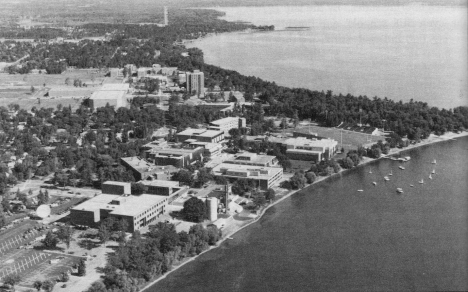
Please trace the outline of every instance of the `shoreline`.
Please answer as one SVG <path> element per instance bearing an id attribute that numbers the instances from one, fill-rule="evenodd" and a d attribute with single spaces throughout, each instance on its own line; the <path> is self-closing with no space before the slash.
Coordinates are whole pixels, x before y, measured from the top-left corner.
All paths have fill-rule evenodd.
<path id="1" fill-rule="evenodd" d="M 228 239 L 232 239 L 231 237 L 238 232 L 257 222 L 263 217 L 267 210 L 276 205 L 295 194 L 301 191 L 306 191 L 314 185 L 327 180 L 348 171 L 353 170 L 351 169 L 342 169 L 338 172 L 326 177 L 318 176 L 316 180 L 312 184 L 307 184 L 304 188 L 296 190 L 292 190 L 262 209 L 256 218 L 247 221 L 227 234 L 223 234 L 222 238 L 213 246 L 197 255 L 186 260 L 175 266 L 165 274 L 154 280 L 146 284 L 140 291 L 145 291 L 162 280 L 175 271 L 187 264 L 197 259 L 201 255 L 219 247 Z M 443 135 L 439 136 L 432 134 L 427 138 L 416 144 L 411 144 L 407 147 L 403 148 L 392 148 L 387 155 L 375 159 L 367 157 L 357 166 L 355 168 L 363 166 L 379 160 L 388 158 L 393 155 L 401 153 L 401 152 L 445 141 L 456 140 L 456 138 L 464 137 L 468 136 L 468 131 L 458 133 L 448 132 Z"/>

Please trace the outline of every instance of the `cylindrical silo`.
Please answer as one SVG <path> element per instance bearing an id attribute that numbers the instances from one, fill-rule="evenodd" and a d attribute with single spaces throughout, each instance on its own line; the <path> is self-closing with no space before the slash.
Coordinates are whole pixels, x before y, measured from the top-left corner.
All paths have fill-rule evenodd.
<path id="1" fill-rule="evenodd" d="M 210 221 L 214 221 L 217 220 L 217 214 L 218 202 L 217 198 L 213 197 L 207 199 L 208 218 Z"/>

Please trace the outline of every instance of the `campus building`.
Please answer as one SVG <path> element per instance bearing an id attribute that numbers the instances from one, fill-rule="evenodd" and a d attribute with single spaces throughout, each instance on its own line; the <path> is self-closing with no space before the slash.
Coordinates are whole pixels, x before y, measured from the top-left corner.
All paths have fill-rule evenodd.
<path id="1" fill-rule="evenodd" d="M 169 198 L 168 203 L 169 204 L 176 199 L 188 191 L 189 187 L 185 186 L 180 186 L 180 183 L 177 181 L 172 181 L 155 180 L 151 181 L 140 181 L 140 183 L 148 187 L 146 193 L 154 195 L 162 196 L 166 196 Z"/>
<path id="2" fill-rule="evenodd" d="M 123 107 L 127 107 L 128 104 L 126 96 L 130 89 L 128 83 L 120 83 L 118 84 L 105 84 L 97 91 L 93 92 L 89 100 L 89 106 L 95 109 L 100 107 L 104 107 L 108 104 L 116 109 Z"/>
<path id="3" fill-rule="evenodd" d="M 182 168 L 202 159 L 203 158 L 204 148 L 202 147 L 197 147 L 195 148 L 164 148 L 160 149 L 156 148 L 145 151 L 144 155 L 148 161 L 152 162 L 156 165 L 164 166 L 171 165 L 178 168 Z"/>
<path id="4" fill-rule="evenodd" d="M 158 166 L 153 164 L 149 162 L 144 159 L 134 156 L 135 157 L 125 157 L 121 158 L 121 164 L 128 169 L 132 171 L 136 181 L 145 180 L 170 180 L 173 174 L 179 170 L 177 168 L 171 165 L 162 165 Z"/>
<path id="5" fill-rule="evenodd" d="M 131 183 L 123 182 L 111 181 L 107 181 L 101 184 L 101 190 L 103 194 L 126 195 L 131 194 Z"/>
<path id="6" fill-rule="evenodd" d="M 186 83 L 187 93 L 192 94 L 190 93 L 195 92 L 198 97 L 203 96 L 205 95 L 204 88 L 204 73 L 199 71 L 200 70 L 194 70 L 194 72 L 193 73 L 189 72 L 186 73 Z"/>
<path id="7" fill-rule="evenodd" d="M 192 141 L 187 144 L 187 147 L 192 148 L 196 148 L 201 147 L 204 149 L 203 153 L 203 157 L 213 157 L 221 155 L 222 151 L 222 145 L 218 143 L 201 142 L 197 141 Z M 189 140 L 184 141 L 188 143 Z"/>
<path id="8" fill-rule="evenodd" d="M 221 177 L 221 176 L 226 178 L 230 181 L 243 180 L 256 182 L 261 189 L 267 189 L 273 186 L 281 181 L 283 176 L 283 169 L 279 167 L 265 167 L 246 165 L 242 165 L 226 163 L 222 163 L 212 169 L 214 176 Z"/>
<path id="9" fill-rule="evenodd" d="M 266 155 L 259 155 L 255 153 L 246 152 L 236 156 L 235 158 L 228 160 L 224 161 L 224 163 L 232 164 L 247 165 L 269 167 L 277 166 L 278 164 L 278 160 L 276 156 Z"/>
<path id="10" fill-rule="evenodd" d="M 324 159 L 329 159 L 335 154 L 338 141 L 331 139 L 323 139 L 319 140 L 315 139 L 308 139 L 304 137 L 297 137 L 295 138 L 289 138 L 285 140 L 281 143 L 287 147 L 286 154 L 289 159 L 311 161 L 318 162 Z"/>
<path id="11" fill-rule="evenodd" d="M 103 220 L 109 217 L 113 217 L 117 220 L 125 220 L 128 227 L 126 231 L 131 232 L 138 230 L 156 220 L 166 212 L 169 197 L 156 195 L 144 194 L 138 196 L 126 195 L 123 196 L 107 194 L 101 194 L 86 201 L 72 208 L 70 215 L 71 223 L 75 225 L 82 225 L 95 228 Z"/>
<path id="12" fill-rule="evenodd" d="M 228 134 L 229 130 L 235 128 L 245 128 L 246 126 L 246 120 L 245 118 L 235 117 L 227 117 L 218 120 L 212 121 L 209 125 L 208 129 L 213 130 L 223 131 L 226 134 Z"/>
<path id="13" fill-rule="evenodd" d="M 218 130 L 196 129 L 189 128 L 185 130 L 176 134 L 176 138 L 177 138 L 179 142 L 183 142 L 187 140 L 188 140 L 189 143 L 197 141 L 200 142 L 214 143 L 218 143 L 224 140 L 226 134 L 222 131 Z"/>

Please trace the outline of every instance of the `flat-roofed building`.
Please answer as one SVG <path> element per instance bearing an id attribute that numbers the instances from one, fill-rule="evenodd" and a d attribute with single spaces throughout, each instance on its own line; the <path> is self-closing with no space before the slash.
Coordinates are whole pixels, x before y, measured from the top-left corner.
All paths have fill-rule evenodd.
<path id="1" fill-rule="evenodd" d="M 212 169 L 214 176 L 224 177 L 231 181 L 241 180 L 250 181 L 256 182 L 261 189 L 267 189 L 277 184 L 282 180 L 283 176 L 283 169 L 279 167 L 265 167 L 246 165 L 242 165 L 226 163 L 222 163 Z"/>
<path id="2" fill-rule="evenodd" d="M 188 191 L 189 187 L 185 186 L 180 186 L 180 183 L 177 181 L 172 181 L 154 180 L 152 181 L 141 181 L 141 183 L 149 188 L 146 193 L 150 194 L 155 195 L 167 196 L 169 198 L 168 202 L 169 204 L 176 199 Z"/>
<path id="3" fill-rule="evenodd" d="M 128 83 L 119 83 L 117 84 L 105 84 L 98 90 L 92 93 L 90 100 L 90 107 L 94 108 L 94 109 L 105 106 L 108 104 L 116 109 L 122 107 L 127 107 L 128 104 L 126 96 L 130 89 Z"/>
<path id="4" fill-rule="evenodd" d="M 222 131 L 226 134 L 228 134 L 229 130 L 235 128 L 245 128 L 246 126 L 246 120 L 245 118 L 235 117 L 228 117 L 213 121 L 212 121 L 209 125 L 208 129 L 213 130 L 217 130 Z"/>
<path id="5" fill-rule="evenodd" d="M 197 141 L 188 141 L 191 139 L 184 141 L 188 143 L 188 147 L 192 148 L 203 147 L 204 150 L 203 155 L 205 157 L 213 157 L 221 155 L 222 151 L 222 145 L 218 143 L 201 142 Z"/>
<path id="6" fill-rule="evenodd" d="M 124 196 L 105 194 L 101 194 L 86 201 L 72 208 L 70 212 L 71 223 L 75 225 L 82 225 L 92 227 L 97 227 L 99 222 L 109 217 L 113 217 L 117 220 L 125 220 L 127 223 L 127 232 L 133 232 L 140 229 L 145 226 L 154 221 L 159 217 L 166 212 L 168 202 L 169 198 L 165 196 L 152 195 L 148 194 L 144 194 L 137 196 L 126 195 Z"/>
<path id="7" fill-rule="evenodd" d="M 139 157 L 134 156 L 132 157 L 125 157 L 121 158 L 121 162 L 123 166 L 132 171 L 136 181 L 145 180 L 151 180 L 155 179 L 160 180 L 170 180 L 173 174 L 179 170 L 177 168 L 171 165 L 162 165 L 158 166 Z"/>
<path id="8" fill-rule="evenodd" d="M 335 154 L 338 141 L 331 139 L 308 139 L 304 137 L 298 137 L 294 138 L 289 138 L 283 141 L 283 145 L 287 147 L 286 154 L 290 159 L 312 161 L 318 162 L 324 159 L 329 159 Z"/>
<path id="9" fill-rule="evenodd" d="M 235 158 L 224 161 L 224 163 L 234 164 L 245 165 L 259 166 L 268 167 L 273 167 L 278 165 L 278 160 L 276 156 L 266 155 L 261 155 L 254 153 L 246 152 L 236 156 Z"/>
<path id="10" fill-rule="evenodd" d="M 131 194 L 131 183 L 125 182 L 111 181 L 107 181 L 103 183 L 102 182 L 101 189 L 102 193 L 105 194 L 124 195 Z"/>
<path id="11" fill-rule="evenodd" d="M 205 95 L 204 80 L 204 73 L 199 71 L 200 70 L 194 70 L 194 72 L 193 73 L 189 72 L 186 73 L 186 84 L 187 92 L 190 94 L 194 92 L 198 97 L 203 96 Z"/>
<path id="12" fill-rule="evenodd" d="M 179 141 L 179 142 L 183 142 L 189 139 L 193 139 L 194 141 L 203 142 L 214 143 L 218 143 L 224 141 L 225 135 L 224 131 L 215 130 L 199 129 L 195 129 L 189 128 L 185 130 L 176 134 L 176 136 Z"/>
<path id="13" fill-rule="evenodd" d="M 171 165 L 180 168 L 182 168 L 202 159 L 203 155 L 204 149 L 203 147 L 197 147 L 195 148 L 172 148 L 154 149 L 148 150 L 144 153 L 148 160 L 152 162 L 156 165 Z"/>

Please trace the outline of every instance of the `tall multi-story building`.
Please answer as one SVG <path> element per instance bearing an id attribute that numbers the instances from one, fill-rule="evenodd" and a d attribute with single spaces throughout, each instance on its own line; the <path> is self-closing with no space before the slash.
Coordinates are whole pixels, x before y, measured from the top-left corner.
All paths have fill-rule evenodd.
<path id="1" fill-rule="evenodd" d="M 194 72 L 187 72 L 186 75 L 186 85 L 187 91 L 190 95 L 193 91 L 199 97 L 204 95 L 204 73 L 199 71 L 200 70 L 194 70 Z"/>

